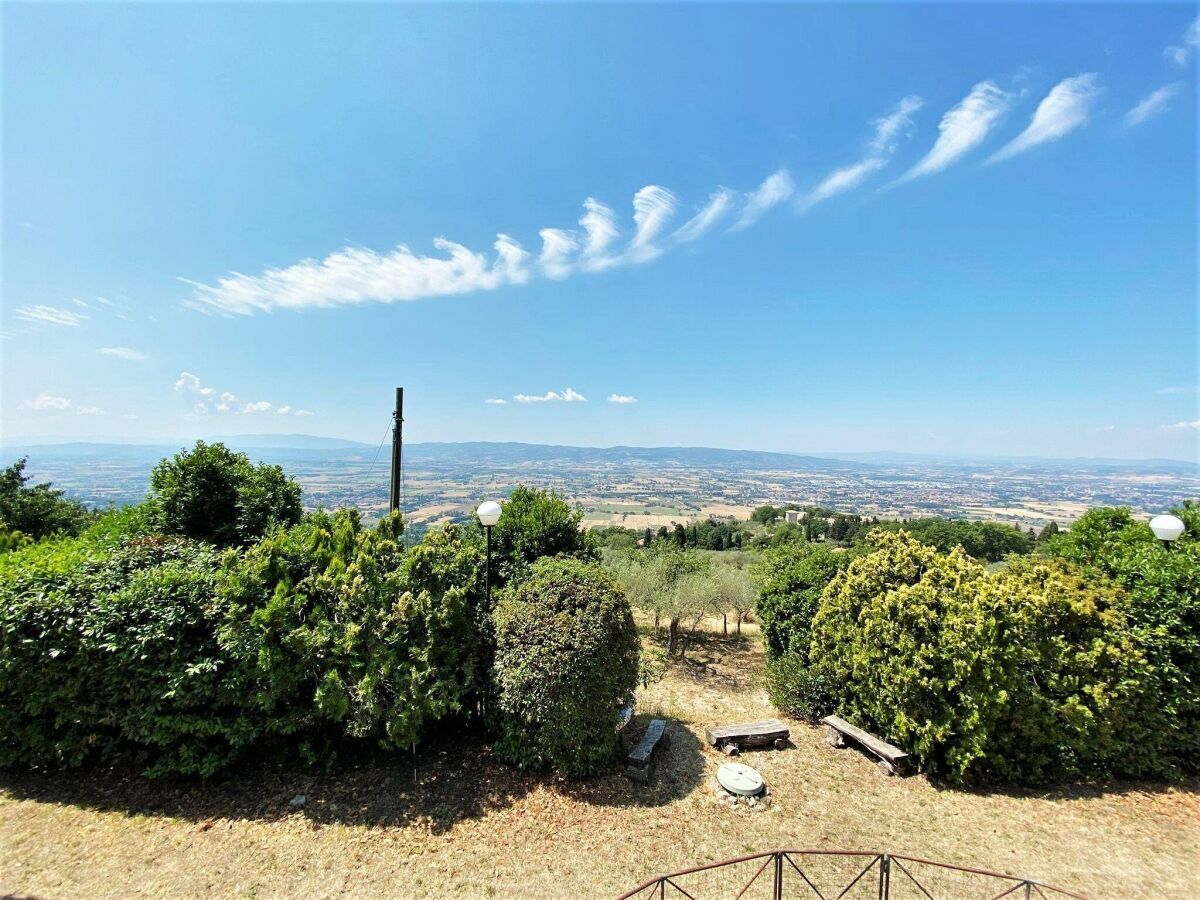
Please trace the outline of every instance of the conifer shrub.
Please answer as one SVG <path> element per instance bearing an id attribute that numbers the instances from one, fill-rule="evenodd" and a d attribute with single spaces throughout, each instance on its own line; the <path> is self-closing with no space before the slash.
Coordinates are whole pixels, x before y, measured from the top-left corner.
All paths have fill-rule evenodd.
<path id="1" fill-rule="evenodd" d="M 629 604 L 617 583 L 598 565 L 565 558 L 544 558 L 532 564 L 527 578 L 503 592 L 495 610 L 496 657 L 495 672 L 501 716 L 501 736 L 495 747 L 498 756 L 520 767 L 536 769 L 551 766 L 574 778 L 595 774 L 614 759 L 621 744 L 617 728 L 620 710 L 632 700 L 639 677 L 639 643 Z"/>
<path id="2" fill-rule="evenodd" d="M 274 735 L 293 735 L 302 754 L 311 759 L 326 759 L 342 738 L 369 738 L 386 748 L 411 747 L 432 722 L 459 711 L 475 683 L 478 610 L 482 592 L 481 562 L 474 547 L 465 544 L 456 525 L 432 531 L 406 556 L 402 547 L 398 517 L 386 520 L 375 530 L 362 529 L 356 510 L 344 510 L 332 515 L 317 512 L 289 530 L 277 532 L 246 552 L 222 573 L 218 593 L 227 608 L 220 641 L 237 665 L 250 672 L 247 701 Z"/>

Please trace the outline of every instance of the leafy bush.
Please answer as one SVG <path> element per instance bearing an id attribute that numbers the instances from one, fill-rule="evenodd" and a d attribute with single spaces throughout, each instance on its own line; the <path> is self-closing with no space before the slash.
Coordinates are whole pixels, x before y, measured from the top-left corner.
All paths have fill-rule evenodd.
<path id="1" fill-rule="evenodd" d="M 156 526 L 165 534 L 180 535 L 222 546 L 246 545 L 268 533 L 274 526 L 295 524 L 301 518 L 300 487 L 277 466 L 252 464 L 245 454 L 232 452 L 221 443 L 209 444 L 199 440 L 191 451 L 182 451 L 173 458 L 161 461 L 151 472 L 149 504 Z"/>
<path id="2" fill-rule="evenodd" d="M 753 569 L 760 591 L 756 607 L 769 658 L 779 658 L 788 653 L 796 654 L 801 665 L 806 665 L 811 634 L 811 624 L 823 591 L 835 574 L 846 566 L 852 557 L 848 554 L 817 545 L 791 542 L 765 551 Z"/>
<path id="3" fill-rule="evenodd" d="M 833 712 L 837 704 L 838 686 L 831 683 L 827 676 L 810 668 L 807 663 L 807 652 L 803 655 L 790 651 L 768 659 L 766 677 L 768 692 L 772 703 L 792 716 L 813 723 Z"/>
<path id="4" fill-rule="evenodd" d="M 102 532 L 81 539 L 39 543 L 0 558 L 0 766 L 77 765 L 94 758 L 105 759 L 128 747 L 141 747 L 153 773 L 172 771 L 208 774 L 231 760 L 256 735 L 253 722 L 239 714 L 240 699 L 236 676 L 231 678 L 215 639 L 221 612 L 213 601 L 217 559 L 213 548 L 181 538 L 131 538 L 115 549 L 106 540 L 112 532 Z"/>
<path id="5" fill-rule="evenodd" d="M 543 559 L 533 564 L 528 578 L 503 593 L 496 607 L 496 675 L 502 719 L 502 735 L 496 746 L 497 755 L 525 769 L 551 765 L 571 776 L 592 775 L 613 759 L 621 743 L 616 729 L 621 708 L 632 701 L 639 674 L 638 638 L 628 602 L 616 582 L 597 565 L 566 559 Z"/>
<path id="6" fill-rule="evenodd" d="M 1128 613 L 1133 631 L 1153 670 L 1154 688 L 1163 715 L 1174 724 L 1150 737 L 1153 746 L 1185 768 L 1195 771 L 1200 765 L 1195 749 L 1200 746 L 1200 521 L 1200 505 L 1190 501 L 1174 511 L 1185 521 L 1185 532 L 1168 551 L 1155 537 L 1146 523 L 1135 520 L 1128 509 L 1098 509 L 1087 512 L 1067 533 L 1049 539 L 1045 552 L 1070 560 L 1122 585 L 1130 596 Z"/>
<path id="7" fill-rule="evenodd" d="M 842 714 L 915 753 L 927 771 L 953 781 L 1006 780 L 1036 782 L 1059 778 L 1165 774 L 1170 763 L 1141 749 L 1151 711 L 1147 689 L 1149 669 L 1127 624 L 1128 596 L 1105 581 L 1085 581 L 1077 570 L 1063 563 L 1023 562 L 991 574 L 959 549 L 944 555 L 906 534 L 880 531 L 872 535 L 873 552 L 854 561 L 828 585 L 814 620 L 810 655 L 813 677 L 837 688 L 837 708 Z"/>
<path id="8" fill-rule="evenodd" d="M 482 577 L 479 553 L 454 527 L 432 532 L 405 556 L 398 519 L 386 519 L 374 532 L 361 529 L 356 513 L 318 514 L 242 553 L 183 538 L 146 535 L 143 518 L 135 511 L 108 515 L 80 538 L 40 543 L 0 557 L 0 766 L 75 765 L 132 753 L 153 774 L 212 774 L 254 749 L 261 755 L 299 753 L 309 761 L 326 760 L 344 739 L 370 739 L 385 747 L 411 747 L 434 720 L 459 712 L 477 686 Z"/>
<path id="9" fill-rule="evenodd" d="M 580 530 L 582 511 L 578 505 L 572 506 L 556 492 L 521 485 L 515 488 L 503 505 L 502 514 L 492 533 L 495 584 L 502 585 L 519 579 L 537 559 L 561 555 L 588 560 L 598 559 L 596 550 L 588 534 Z"/>
<path id="10" fill-rule="evenodd" d="M 63 491 L 53 489 L 50 482 L 29 486 L 30 477 L 25 475 L 26 456 L 0 472 L 0 530 L 18 532 L 35 541 L 54 534 L 77 535 L 94 517 L 82 503 L 65 497 Z"/>

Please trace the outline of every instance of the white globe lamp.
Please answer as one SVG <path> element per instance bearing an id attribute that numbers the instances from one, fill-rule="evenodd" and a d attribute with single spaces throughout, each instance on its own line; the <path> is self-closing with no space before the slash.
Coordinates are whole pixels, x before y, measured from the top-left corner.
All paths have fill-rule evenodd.
<path id="1" fill-rule="evenodd" d="M 486 528 L 490 528 L 496 525 L 501 515 L 502 509 L 499 503 L 492 501 L 485 501 L 477 507 L 476 514 L 481 524 Z"/>
<path id="2" fill-rule="evenodd" d="M 1149 525 L 1156 538 L 1163 542 L 1168 549 L 1172 543 L 1180 537 L 1185 529 L 1184 523 L 1179 517 L 1168 514 L 1154 516 L 1150 521 Z"/>

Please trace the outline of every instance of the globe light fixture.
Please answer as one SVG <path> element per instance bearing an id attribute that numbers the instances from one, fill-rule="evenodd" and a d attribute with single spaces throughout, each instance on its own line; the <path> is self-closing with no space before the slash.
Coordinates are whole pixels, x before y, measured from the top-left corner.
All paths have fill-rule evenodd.
<path id="1" fill-rule="evenodd" d="M 1184 523 L 1179 517 L 1168 514 L 1154 516 L 1149 522 L 1149 526 L 1156 537 L 1169 549 L 1172 543 L 1180 537 L 1185 529 Z"/>
<path id="2" fill-rule="evenodd" d="M 478 518 L 481 524 L 486 528 L 490 528 L 496 525 L 501 515 L 502 509 L 499 503 L 492 501 L 484 501 L 478 508 L 476 512 Z"/>
<path id="3" fill-rule="evenodd" d="M 486 536 L 485 581 L 485 600 L 490 609 L 490 571 L 491 549 L 491 531 L 500 519 L 502 510 L 500 504 L 494 501 L 485 501 L 479 505 L 476 511 L 477 518 L 484 528 Z"/>

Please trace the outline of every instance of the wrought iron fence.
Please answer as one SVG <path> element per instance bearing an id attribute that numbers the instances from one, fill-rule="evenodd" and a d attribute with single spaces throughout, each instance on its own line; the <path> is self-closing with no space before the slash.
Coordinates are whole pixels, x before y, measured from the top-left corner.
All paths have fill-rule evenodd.
<path id="1" fill-rule="evenodd" d="M 1028 900 L 1035 898 L 1067 897 L 1084 900 L 1081 895 L 1031 879 L 893 854 L 844 850 L 776 850 L 731 859 L 652 878 L 617 900 L 666 900 L 670 898 L 749 900 L 784 900 L 788 898 L 817 898 L 821 900 L 935 900 L 966 898 Z"/>

